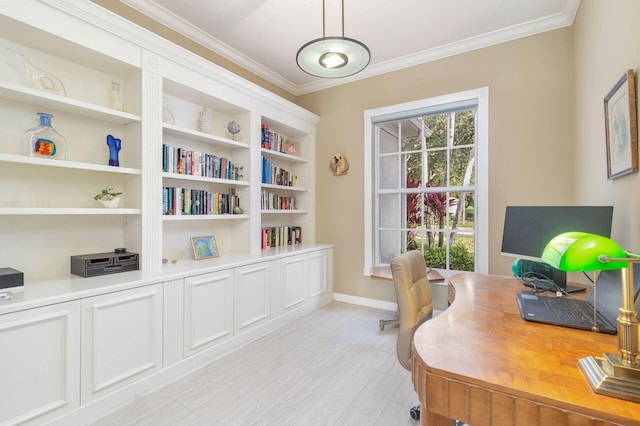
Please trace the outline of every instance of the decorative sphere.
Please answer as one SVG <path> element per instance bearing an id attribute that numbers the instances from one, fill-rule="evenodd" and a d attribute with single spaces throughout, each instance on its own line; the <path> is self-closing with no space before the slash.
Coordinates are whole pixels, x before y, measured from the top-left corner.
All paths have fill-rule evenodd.
<path id="1" fill-rule="evenodd" d="M 227 126 L 227 130 L 233 135 L 238 134 L 241 129 L 240 125 L 235 121 L 231 121 Z"/>

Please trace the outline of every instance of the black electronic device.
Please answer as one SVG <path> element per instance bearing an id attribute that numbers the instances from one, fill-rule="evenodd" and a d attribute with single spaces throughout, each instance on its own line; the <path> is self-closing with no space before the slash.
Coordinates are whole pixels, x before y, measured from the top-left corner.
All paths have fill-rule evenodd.
<path id="1" fill-rule="evenodd" d="M 522 319 L 530 321 L 613 334 L 617 334 L 617 319 L 622 301 L 621 270 L 604 270 L 597 276 L 597 284 L 587 300 L 583 300 L 561 297 L 547 297 L 525 291 L 516 295 Z M 640 308 L 640 264 L 634 264 L 634 302 L 636 313 Z"/>
<path id="2" fill-rule="evenodd" d="M 16 287 L 23 286 L 24 280 L 24 276 L 23 272 L 14 269 L 9 267 L 0 268 L 0 289 Z"/>
<path id="3" fill-rule="evenodd" d="M 530 287 L 555 291 L 559 290 L 557 283 L 561 283 L 566 282 L 566 272 L 557 269 L 546 263 L 517 258 L 511 268 L 515 277 L 521 278 L 524 284 Z M 564 286 L 564 290 L 568 292 L 577 292 L 587 290 L 583 287 L 571 286 L 568 288 Z"/>
<path id="4" fill-rule="evenodd" d="M 503 255 L 540 262 L 542 253 L 548 242 L 559 233 L 574 231 L 586 232 L 601 235 L 609 238 L 611 234 L 613 211 L 613 206 L 506 206 L 501 253 Z M 584 290 L 584 287 L 566 286 L 566 272 L 555 269 L 550 278 L 559 286 L 568 292 Z"/>
<path id="5" fill-rule="evenodd" d="M 114 252 L 91 254 L 71 256 L 71 273 L 83 277 L 91 277 L 121 272 L 139 270 L 139 257 L 137 253 L 123 252 L 125 253 L 118 253 Z"/>

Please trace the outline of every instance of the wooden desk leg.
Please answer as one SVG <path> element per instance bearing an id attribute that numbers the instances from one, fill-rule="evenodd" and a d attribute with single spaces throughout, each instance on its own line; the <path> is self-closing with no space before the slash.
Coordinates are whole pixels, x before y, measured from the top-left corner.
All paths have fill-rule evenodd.
<path id="1" fill-rule="evenodd" d="M 427 411 L 421 411 L 420 422 L 421 426 L 454 426 L 454 420 L 445 417 L 441 415 L 432 413 Z"/>

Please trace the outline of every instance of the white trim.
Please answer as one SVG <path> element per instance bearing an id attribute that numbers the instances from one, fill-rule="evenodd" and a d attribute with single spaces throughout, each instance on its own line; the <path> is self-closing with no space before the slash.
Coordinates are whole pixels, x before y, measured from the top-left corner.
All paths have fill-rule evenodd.
<path id="1" fill-rule="evenodd" d="M 477 187 L 485 189 L 476 192 L 476 254 L 475 272 L 488 273 L 488 200 L 489 140 L 488 136 L 489 114 L 489 87 L 481 88 L 388 106 L 364 111 L 364 239 L 364 275 L 369 276 L 369 272 L 373 265 L 374 232 L 372 232 L 374 204 L 374 195 L 372 178 L 373 174 L 373 142 L 372 135 L 374 117 L 405 111 L 414 110 L 468 100 L 477 100 L 477 146 L 476 171 Z"/>
<path id="2" fill-rule="evenodd" d="M 397 304 L 392 302 L 388 302 L 375 299 L 372 299 L 349 295 L 348 294 L 334 293 L 334 300 L 340 302 L 348 303 L 354 305 L 363 306 L 388 311 L 392 313 L 397 312 Z"/>

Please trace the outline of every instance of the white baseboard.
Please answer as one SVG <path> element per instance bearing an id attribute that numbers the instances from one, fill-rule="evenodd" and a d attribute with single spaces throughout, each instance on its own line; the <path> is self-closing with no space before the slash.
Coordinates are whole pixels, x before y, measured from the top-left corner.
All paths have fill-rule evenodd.
<path id="1" fill-rule="evenodd" d="M 397 312 L 397 304 L 392 302 L 381 301 L 379 300 L 360 297 L 344 294 L 334 293 L 334 300 L 341 302 L 362 306 L 394 312 Z"/>
<path id="2" fill-rule="evenodd" d="M 397 304 L 395 303 L 382 301 L 374 299 L 371 299 L 337 293 L 334 293 L 334 299 L 337 301 L 351 304 L 361 306 L 384 310 L 392 312 L 397 312 Z M 433 313 L 433 317 L 435 317 L 441 313 L 442 313 L 442 310 L 436 309 L 434 307 Z"/>

